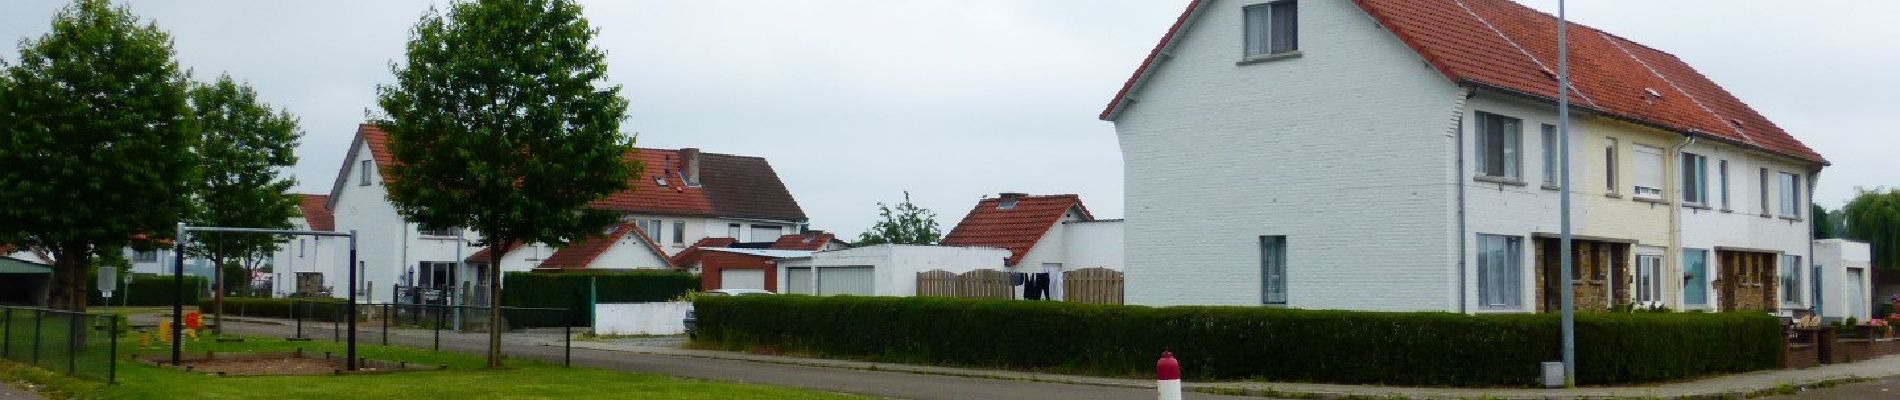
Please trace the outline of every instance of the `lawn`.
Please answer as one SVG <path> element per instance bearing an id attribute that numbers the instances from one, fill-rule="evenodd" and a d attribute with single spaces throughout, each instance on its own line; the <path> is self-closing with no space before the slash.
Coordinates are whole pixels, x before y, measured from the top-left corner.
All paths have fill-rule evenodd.
<path id="1" fill-rule="evenodd" d="M 507 370 L 484 370 L 482 357 L 391 346 L 359 345 L 360 355 L 373 359 L 449 366 L 448 370 L 353 376 L 219 377 L 188 373 L 131 362 L 120 362 L 117 386 L 56 376 L 16 364 L 0 365 L 0 376 L 10 380 L 31 380 L 87 399 L 380 399 L 385 398 L 472 399 L 821 399 L 857 399 L 861 397 L 779 387 L 704 381 L 579 367 L 567 368 L 559 365 L 520 359 L 509 360 Z M 208 339 L 189 343 L 186 351 L 283 351 L 301 347 L 307 352 L 342 351 L 340 344 L 314 342 L 289 342 L 281 339 L 250 337 L 241 343 L 217 343 Z M 134 340 L 122 350 L 144 354 L 167 354 L 165 346 L 138 348 Z"/>

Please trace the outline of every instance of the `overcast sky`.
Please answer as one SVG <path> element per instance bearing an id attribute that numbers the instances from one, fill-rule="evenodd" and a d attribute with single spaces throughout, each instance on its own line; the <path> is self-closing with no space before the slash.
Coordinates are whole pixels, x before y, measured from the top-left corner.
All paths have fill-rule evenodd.
<path id="1" fill-rule="evenodd" d="M 661 148 L 698 147 L 708 152 L 762 156 L 770 161 L 812 220 L 813 227 L 854 235 L 875 221 L 875 202 L 896 200 L 908 189 L 922 206 L 936 210 L 946 232 L 982 195 L 1006 191 L 1080 194 L 1097 217 L 1120 218 L 1123 212 L 1120 153 L 1111 124 L 1094 118 L 1181 10 L 1187 0 L 779 1 L 673 0 L 669 1 L 584 1 L 587 15 L 600 32 L 594 43 L 607 51 L 611 82 L 621 84 L 632 106 L 623 130 L 638 134 L 638 146 Z M 1900 68 L 1900 2 L 1833 0 L 1801 3 L 1759 0 L 1601 0 L 1569 2 L 1571 19 L 1677 54 L 1835 163 L 1820 176 L 1819 203 L 1837 208 L 1856 187 L 1900 184 L 1900 86 L 1895 77 Z M 140 0 L 123 2 L 173 35 L 180 62 L 202 80 L 225 72 L 256 87 L 262 99 L 300 116 L 306 133 L 293 172 L 303 193 L 327 193 L 357 123 L 374 107 L 374 86 L 393 81 L 387 65 L 400 60 L 407 31 L 432 2 L 375 0 L 330 1 Z M 0 4 L 0 38 L 39 37 L 62 0 L 7 0 Z M 1527 0 L 1531 6 L 1554 12 L 1556 0 Z M 17 48 L 5 48 L 0 59 L 17 60 Z"/>

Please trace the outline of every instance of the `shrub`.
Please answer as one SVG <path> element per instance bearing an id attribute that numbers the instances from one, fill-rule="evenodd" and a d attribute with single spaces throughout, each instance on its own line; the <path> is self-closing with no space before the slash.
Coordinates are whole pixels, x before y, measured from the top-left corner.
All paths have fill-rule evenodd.
<path id="1" fill-rule="evenodd" d="M 574 326 L 587 326 L 592 320 L 592 310 L 589 303 L 590 285 L 594 285 L 600 303 L 628 302 L 652 302 L 669 301 L 699 287 L 699 279 L 696 275 L 680 272 L 656 270 L 638 271 L 596 271 L 553 273 L 511 272 L 504 275 L 502 305 L 508 307 L 555 308 L 569 310 L 573 312 L 545 310 L 509 310 L 504 313 L 511 325 L 516 327 L 561 326 L 565 317 L 565 323 Z"/>
<path id="2" fill-rule="evenodd" d="M 1538 362 L 1560 360 L 1559 318 L 1556 314 L 1468 315 L 1432 312 L 1402 313 L 1226 307 L 1150 307 L 935 298 L 750 296 L 746 297 L 703 297 L 696 300 L 700 344 L 733 349 L 765 348 L 881 361 L 1046 370 L 1110 376 L 1147 375 L 1161 350 L 1171 350 L 1183 362 L 1185 376 L 1201 379 L 1251 379 L 1362 384 L 1525 386 L 1537 383 Z M 1761 314 L 1620 313 L 1578 315 L 1579 383 L 1612 384 L 1671 380 L 1712 373 L 1748 371 L 1779 366 L 1781 331 L 1775 318 Z"/>
<path id="3" fill-rule="evenodd" d="M 308 321 L 330 322 L 341 321 L 343 315 L 347 315 L 346 308 L 347 303 L 343 299 L 325 298 L 265 298 L 225 297 L 224 302 L 225 316 L 277 318 L 291 319 L 300 317 Z M 211 314 L 215 307 L 212 299 L 204 299 L 197 305 L 201 313 Z M 367 305 L 359 305 L 359 309 L 371 307 Z M 208 315 L 204 322 L 211 322 Z"/>
<path id="4" fill-rule="evenodd" d="M 163 275 L 135 274 L 129 284 L 123 282 L 114 292 L 109 304 L 98 290 L 97 279 L 89 279 L 87 283 L 90 298 L 88 304 L 115 306 L 150 306 L 171 305 L 174 300 L 174 291 L 176 287 L 173 276 Z M 207 286 L 206 278 L 195 276 L 184 276 L 184 304 L 188 306 L 197 303 L 200 296 Z"/>

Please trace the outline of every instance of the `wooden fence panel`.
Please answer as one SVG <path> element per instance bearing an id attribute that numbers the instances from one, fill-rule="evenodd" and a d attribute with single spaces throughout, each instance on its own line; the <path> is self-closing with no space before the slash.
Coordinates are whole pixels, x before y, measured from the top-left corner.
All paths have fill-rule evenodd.
<path id="1" fill-rule="evenodd" d="M 957 297 L 958 279 L 958 274 L 942 270 L 932 270 L 917 273 L 916 297 Z"/>
<path id="2" fill-rule="evenodd" d="M 1090 304 L 1102 304 L 1119 305 L 1123 304 L 1123 291 L 1124 281 L 1122 272 L 1105 268 L 1085 268 L 1064 272 L 1063 280 L 1064 301 L 1075 303 Z"/>
<path id="3" fill-rule="evenodd" d="M 957 297 L 966 298 L 1009 299 L 1014 299 L 1014 292 L 1012 284 L 1012 274 L 998 270 L 980 269 L 958 275 L 958 286 Z"/>

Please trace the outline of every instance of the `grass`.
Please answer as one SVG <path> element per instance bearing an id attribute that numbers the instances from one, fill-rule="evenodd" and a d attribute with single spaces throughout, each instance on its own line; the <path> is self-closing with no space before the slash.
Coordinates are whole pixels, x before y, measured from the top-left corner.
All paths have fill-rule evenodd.
<path id="1" fill-rule="evenodd" d="M 705 381 L 580 367 L 568 368 L 555 364 L 511 358 L 506 369 L 488 370 L 482 357 L 393 346 L 359 345 L 359 355 L 373 359 L 449 366 L 448 370 L 347 376 L 216 377 L 121 361 L 116 385 L 105 385 L 25 367 L 21 364 L 0 362 L 0 378 L 42 384 L 52 398 L 117 399 L 312 399 L 378 399 L 383 398 L 492 399 L 856 399 L 860 397 L 789 388 Z M 340 344 L 317 342 L 289 342 L 278 338 L 246 337 L 244 342 L 222 343 L 207 339 L 187 343 L 186 351 L 286 351 L 302 347 L 306 352 L 342 351 Z M 133 340 L 122 341 L 122 353 L 165 354 L 170 350 L 160 345 L 139 348 Z"/>

